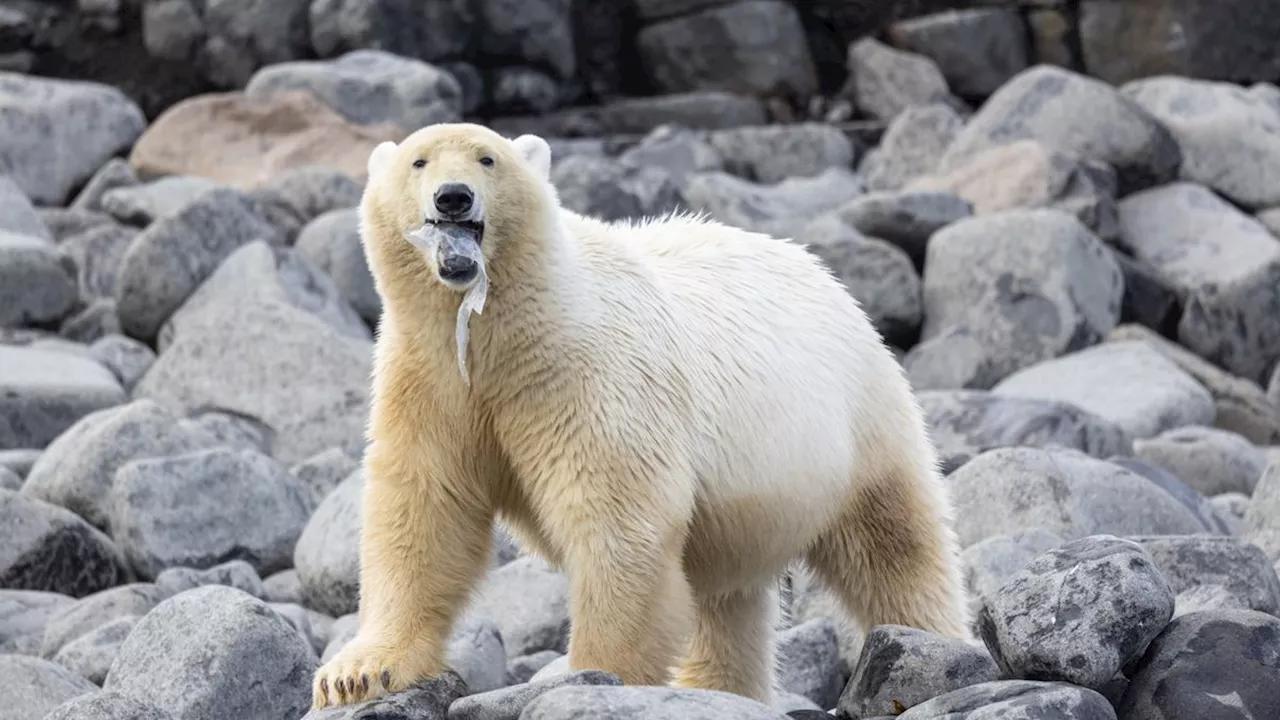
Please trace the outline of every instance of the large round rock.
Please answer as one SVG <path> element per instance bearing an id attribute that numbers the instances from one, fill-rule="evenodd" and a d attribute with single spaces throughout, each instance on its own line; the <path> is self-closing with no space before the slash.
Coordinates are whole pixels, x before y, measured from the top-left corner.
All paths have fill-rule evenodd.
<path id="1" fill-rule="evenodd" d="M 77 597 L 82 597 L 128 581 L 129 573 L 124 556 L 109 538 L 70 511 L 8 490 L 0 490 L 0 549 L 0 588 L 49 591 Z"/>
<path id="2" fill-rule="evenodd" d="M 1033 559 L 989 600 L 977 618 L 984 641 L 1008 678 L 1068 682 L 1098 690 L 1141 653 L 1170 620 L 1174 611 L 1174 593 L 1146 549 L 1132 541 L 1104 535 L 1075 540 Z"/>
<path id="3" fill-rule="evenodd" d="M 22 494 L 67 508 L 99 528 L 108 529 L 107 497 L 113 484 L 116 470 L 133 459 L 163 456 L 213 446 L 216 440 L 193 424 L 180 422 L 177 416 L 151 399 L 141 399 L 128 404 L 100 410 L 83 417 L 51 443 L 33 465 L 22 490 Z"/>
<path id="4" fill-rule="evenodd" d="M 989 537 L 1040 527 L 1068 540 L 1104 533 L 1120 536 L 1147 534 L 1191 535 L 1209 530 L 1194 513 L 1170 493 L 1144 477 L 1114 463 L 1092 458 L 1079 451 L 1060 448 L 996 448 L 981 454 L 947 477 L 956 507 L 956 531 L 963 548 Z"/>
<path id="5" fill-rule="evenodd" d="M 276 720 L 302 717 L 310 706 L 310 681 L 319 661 L 301 634 L 262 601 L 234 588 L 206 586 L 179 594 L 161 603 L 138 622 L 122 646 L 103 687 L 149 702 L 178 720 Z"/>
<path id="6" fill-rule="evenodd" d="M 1130 683 L 1118 708 L 1120 717 L 1148 720 L 1171 720 L 1221 718 L 1280 718 L 1280 619 L 1250 609 L 1193 611 L 1173 621 L 1151 644 L 1142 658 L 1129 673 Z"/>
<path id="7" fill-rule="evenodd" d="M 173 456 L 130 461 L 118 471 L 112 494 L 111 528 L 134 568 L 144 577 L 153 578 L 168 567 L 208 568 L 230 559 L 244 559 L 262 576 L 287 568 L 296 541 L 310 513 L 310 494 L 299 481 L 268 457 L 254 451 L 217 448 Z"/>
<path id="8" fill-rule="evenodd" d="M 294 553 L 294 561 L 306 606 L 336 617 L 355 612 L 358 608 L 359 574 L 359 549 L 364 473 L 357 471 L 345 480 L 324 499 L 308 521 L 299 538 Z"/>
<path id="9" fill-rule="evenodd" d="M 44 659 L 20 655 L 1 655 L 0 660 L 0 675 L 7 686 L 5 701 L 0 706 L 0 720 L 38 720 L 64 702 L 96 690 L 93 684 L 59 665 Z"/>

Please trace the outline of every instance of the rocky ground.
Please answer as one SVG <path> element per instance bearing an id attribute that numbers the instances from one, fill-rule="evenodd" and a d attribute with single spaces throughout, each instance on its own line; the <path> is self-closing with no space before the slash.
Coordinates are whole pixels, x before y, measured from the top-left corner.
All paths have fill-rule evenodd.
<path id="1" fill-rule="evenodd" d="M 51 3 L 0 2 L 0 66 L 22 71 L 84 70 L 79 81 L 0 71 L 0 672 L 10 690 L 0 720 L 163 720 L 703 718 L 1108 719 L 1196 720 L 1280 718 L 1280 91 L 1279 14 L 1260 3 L 1037 1 L 901 20 L 875 36 L 856 33 L 887 19 L 857 3 L 814 2 L 799 12 L 776 0 L 644 0 L 622 15 L 606 3 L 548 0 L 508 7 L 495 0 L 432 3 L 426 20 L 393 1 L 80 0 L 73 34 Z M 507 133 L 538 131 L 553 142 L 555 181 L 568 207 L 614 219 L 687 208 L 806 244 L 847 284 L 903 359 L 946 463 L 978 641 L 966 644 L 904 627 L 852 628 L 800 567 L 784 580 L 777 638 L 780 692 L 774 708 L 716 693 L 625 687 L 607 672 L 565 672 L 568 579 L 499 535 L 489 575 L 449 645 L 453 671 L 412 691 L 360 708 L 307 714 L 311 673 L 355 633 L 362 442 L 372 339 L 381 310 L 360 246 L 355 220 L 368 150 L 426 123 L 476 117 Z M 131 57 L 147 65 L 119 83 L 108 76 Z M 101 34 L 94 53 L 77 51 L 88 27 Z M 1163 23 L 1179 27 L 1179 44 L 1166 44 Z"/>

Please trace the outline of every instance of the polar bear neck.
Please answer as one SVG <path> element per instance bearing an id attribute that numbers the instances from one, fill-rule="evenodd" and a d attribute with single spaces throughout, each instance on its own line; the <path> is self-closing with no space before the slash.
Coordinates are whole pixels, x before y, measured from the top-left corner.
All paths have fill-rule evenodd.
<path id="1" fill-rule="evenodd" d="M 507 241 L 505 251 L 500 250 L 491 267 L 489 298 L 483 318 L 473 324 L 473 342 L 484 338 L 483 345 L 476 345 L 476 350 L 490 350 L 507 354 L 503 364 L 518 360 L 508 355 L 534 337 L 561 337 L 568 326 L 579 324 L 595 305 L 598 289 L 594 285 L 580 246 L 561 218 L 557 216 L 550 219 L 542 232 L 532 232 L 529 236 Z"/>

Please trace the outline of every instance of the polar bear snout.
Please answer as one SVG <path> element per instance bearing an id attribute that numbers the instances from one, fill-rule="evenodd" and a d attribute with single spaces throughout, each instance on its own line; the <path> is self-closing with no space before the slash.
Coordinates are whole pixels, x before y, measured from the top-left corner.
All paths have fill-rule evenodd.
<path id="1" fill-rule="evenodd" d="M 474 205 L 475 193 L 468 185 L 456 182 L 448 182 L 440 185 L 434 193 L 433 200 L 436 209 L 441 215 L 443 219 L 453 220 L 468 219 Z"/>

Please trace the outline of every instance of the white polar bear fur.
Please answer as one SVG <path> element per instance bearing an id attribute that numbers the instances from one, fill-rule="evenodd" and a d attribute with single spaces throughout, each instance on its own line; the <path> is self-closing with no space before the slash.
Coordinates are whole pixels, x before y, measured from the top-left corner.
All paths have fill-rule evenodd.
<path id="1" fill-rule="evenodd" d="M 550 153 L 545 141 L 529 135 L 512 141 L 475 125 L 435 125 L 373 151 L 361 212 L 363 241 L 385 310 L 377 341 L 361 543 L 361 626 L 358 636 L 315 674 L 316 706 L 350 703 L 403 689 L 440 671 L 450 629 L 486 568 L 493 520 L 499 519 L 530 549 L 566 570 L 571 586 L 570 668 L 611 670 L 629 684 L 671 684 L 737 692 L 767 703 L 773 698 L 772 627 L 777 577 L 794 561 L 805 562 L 863 628 L 892 622 L 968 639 L 968 619 L 948 501 L 921 413 L 900 367 L 856 302 L 811 253 L 790 242 L 687 216 L 610 224 L 561 209 L 549 179 Z M 433 264 L 404 238 L 421 225 L 435 188 L 442 182 L 467 182 L 485 211 L 484 257 L 490 283 L 484 314 L 471 318 L 470 386 L 464 385 L 456 365 L 453 326 L 461 294 L 438 281 Z"/>

